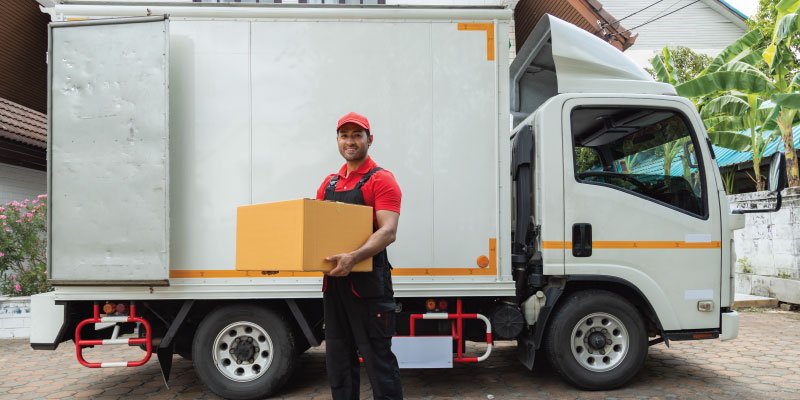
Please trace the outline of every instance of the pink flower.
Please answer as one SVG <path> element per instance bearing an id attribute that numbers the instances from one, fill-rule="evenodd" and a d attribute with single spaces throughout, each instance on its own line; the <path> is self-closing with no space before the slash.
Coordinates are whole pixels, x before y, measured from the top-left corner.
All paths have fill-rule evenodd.
<path id="1" fill-rule="evenodd" d="M 16 278 L 13 274 L 11 277 L 10 275 L 10 280 L 15 280 Z"/>
<path id="2" fill-rule="evenodd" d="M 36 205 L 34 204 L 37 204 L 38 200 L 34 200 L 33 199 L 32 204 Z"/>
<path id="3" fill-rule="evenodd" d="M 16 220 L 16 223 L 21 224 L 22 222 L 21 218 L 20 220 Z"/>
<path id="4" fill-rule="evenodd" d="M 21 290 L 21 286 L 18 282 L 15 286 L 15 290 L 18 292 L 22 291 Z"/>
<path id="5" fill-rule="evenodd" d="M 0 207 L 0 212 L 3 212 L 5 209 L 6 208 Z"/>
<path id="6" fill-rule="evenodd" d="M 3 221 L 2 226 L 6 226 L 7 224 L 8 223 L 4 222 Z"/>
<path id="7" fill-rule="evenodd" d="M 23 205 L 27 205 L 29 201 L 27 198 L 25 201 L 24 199 Z"/>
<path id="8" fill-rule="evenodd" d="M 0 252 L 0 257 L 3 257 L 4 255 L 4 253 L 2 252 Z"/>
<path id="9" fill-rule="evenodd" d="M 9 228 L 5 228 L 6 233 L 7 232 L 10 232 L 10 229 Z"/>
<path id="10" fill-rule="evenodd" d="M 0 220 L 3 220 L 7 218 L 7 216 L 5 215 L 0 215 Z"/>
<path id="11" fill-rule="evenodd" d="M 42 199 L 46 198 L 47 196 L 47 194 L 42 194 L 37 197 L 37 198 L 41 200 Z"/>

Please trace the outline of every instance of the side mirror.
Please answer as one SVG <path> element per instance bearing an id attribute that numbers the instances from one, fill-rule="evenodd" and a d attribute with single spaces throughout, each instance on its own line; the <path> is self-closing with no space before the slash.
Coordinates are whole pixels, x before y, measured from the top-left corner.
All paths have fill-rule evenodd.
<path id="1" fill-rule="evenodd" d="M 773 155 L 770 166 L 768 177 L 768 190 L 774 193 L 782 191 L 787 185 L 785 169 L 785 153 L 777 152 Z"/>
<path id="2" fill-rule="evenodd" d="M 781 207 L 782 200 L 780 192 L 786 187 L 787 183 L 785 169 L 785 156 L 782 152 L 777 152 L 772 156 L 768 177 L 768 190 L 776 195 L 776 204 L 774 208 L 766 209 L 759 209 L 745 210 L 741 209 L 732 211 L 733 214 L 740 214 L 762 212 L 773 212 L 778 211 Z"/>

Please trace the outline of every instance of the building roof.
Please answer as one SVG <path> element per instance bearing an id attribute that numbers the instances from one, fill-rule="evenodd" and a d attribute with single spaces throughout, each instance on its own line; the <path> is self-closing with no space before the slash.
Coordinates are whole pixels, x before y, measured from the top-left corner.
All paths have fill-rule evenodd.
<path id="1" fill-rule="evenodd" d="M 573 24 L 597 36 L 623 51 L 630 47 L 635 42 L 637 35 L 633 35 L 617 22 L 617 19 L 605 10 L 600 2 L 596 0 L 546 0 L 534 1 L 519 1 L 514 10 L 516 41 L 517 50 L 521 49 L 526 39 L 542 16 L 547 13 Z"/>
<path id="2" fill-rule="evenodd" d="M 720 168 L 727 166 L 740 164 L 752 161 L 753 152 L 744 152 L 727 149 L 715 146 L 713 146 L 717 162 Z M 784 146 L 781 136 L 769 142 L 766 146 L 761 159 L 765 159 L 778 152 L 784 152 Z M 800 126 L 794 126 L 792 130 L 793 136 L 793 140 L 795 149 L 800 148 Z M 743 134 L 749 136 L 749 132 L 740 132 Z M 765 136 L 770 134 L 773 132 L 767 132 Z"/>
<path id="3" fill-rule="evenodd" d="M 723 0 L 715 0 L 719 3 L 720 3 L 724 6 L 734 14 L 744 20 L 748 19 L 748 16 L 743 13 L 725 1 Z"/>
<path id="4" fill-rule="evenodd" d="M 47 149 L 47 119 L 46 115 L 34 110 L 20 105 L 0 97 L 0 138 L 7 139 L 11 141 L 37 148 L 43 149 Z"/>

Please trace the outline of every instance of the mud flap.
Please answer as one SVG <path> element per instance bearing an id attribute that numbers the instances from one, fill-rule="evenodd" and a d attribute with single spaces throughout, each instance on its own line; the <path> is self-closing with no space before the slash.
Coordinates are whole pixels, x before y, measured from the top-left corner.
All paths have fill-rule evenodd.
<path id="1" fill-rule="evenodd" d="M 519 360 L 528 370 L 532 370 L 534 365 L 535 358 L 536 352 L 536 346 L 533 341 L 532 335 L 527 331 L 518 336 L 517 351 L 517 355 Z"/>
<path id="2" fill-rule="evenodd" d="M 165 347 L 159 346 L 157 350 L 157 356 L 163 380 L 166 387 L 169 391 L 168 381 L 170 376 L 172 362 L 173 358 L 174 345 L 175 344 L 171 343 Z"/>

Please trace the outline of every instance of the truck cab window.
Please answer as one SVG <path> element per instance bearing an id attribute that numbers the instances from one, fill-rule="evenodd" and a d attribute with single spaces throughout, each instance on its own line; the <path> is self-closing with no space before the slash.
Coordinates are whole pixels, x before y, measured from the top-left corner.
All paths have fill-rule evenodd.
<path id="1" fill-rule="evenodd" d="M 695 151 L 691 132 L 685 121 L 678 112 L 664 109 L 634 108 L 587 108 L 574 109 L 571 117 L 574 152 L 575 177 L 579 182 L 604 186 L 624 191 L 700 217 L 705 216 L 705 203 L 699 156 Z"/>

